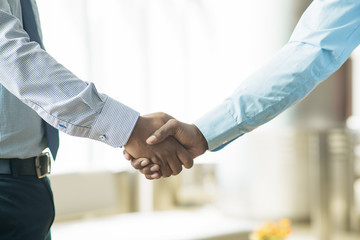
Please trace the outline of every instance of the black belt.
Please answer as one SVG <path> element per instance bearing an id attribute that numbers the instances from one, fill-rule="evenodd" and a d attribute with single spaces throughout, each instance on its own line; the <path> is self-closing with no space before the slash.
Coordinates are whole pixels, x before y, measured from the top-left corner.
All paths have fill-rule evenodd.
<path id="1" fill-rule="evenodd" d="M 38 178 L 42 178 L 46 176 L 50 173 L 51 167 L 51 161 L 48 153 L 45 153 L 38 156 L 25 159 L 11 158 L 0 158 L 0 174 L 5 175 L 13 175 L 14 177 L 21 176 L 37 176 Z"/>

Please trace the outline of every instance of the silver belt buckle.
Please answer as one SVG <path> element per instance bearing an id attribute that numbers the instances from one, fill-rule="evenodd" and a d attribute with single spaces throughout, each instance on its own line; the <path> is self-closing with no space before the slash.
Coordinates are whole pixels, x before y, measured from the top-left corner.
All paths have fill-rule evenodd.
<path id="1" fill-rule="evenodd" d="M 45 177 L 50 174 L 51 170 L 51 159 L 49 153 L 45 152 L 47 153 L 42 153 L 36 157 L 35 161 L 35 165 L 37 176 L 40 179 Z"/>

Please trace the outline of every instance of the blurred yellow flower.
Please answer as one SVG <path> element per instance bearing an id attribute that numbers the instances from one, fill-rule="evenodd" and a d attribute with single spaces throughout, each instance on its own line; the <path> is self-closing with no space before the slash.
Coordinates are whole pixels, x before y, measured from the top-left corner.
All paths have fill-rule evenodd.
<path id="1" fill-rule="evenodd" d="M 254 230 L 250 236 L 250 240 L 283 240 L 292 232 L 290 220 L 286 219 L 281 219 L 280 221 L 276 222 L 266 222 L 259 228 Z"/>

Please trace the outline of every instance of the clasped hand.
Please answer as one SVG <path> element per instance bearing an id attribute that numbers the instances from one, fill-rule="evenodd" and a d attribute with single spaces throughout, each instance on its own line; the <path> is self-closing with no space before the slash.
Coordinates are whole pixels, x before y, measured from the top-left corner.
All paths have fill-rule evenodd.
<path id="1" fill-rule="evenodd" d="M 182 166 L 190 169 L 193 165 L 193 159 L 202 154 L 206 151 L 208 147 L 205 139 L 199 129 L 194 125 L 183 123 L 173 118 L 169 115 L 164 113 L 155 113 L 146 115 L 140 117 L 125 147 L 124 154 L 125 158 L 131 161 L 132 166 L 140 171 L 148 179 L 156 179 L 162 177 L 167 177 L 179 174 L 182 170 Z"/>

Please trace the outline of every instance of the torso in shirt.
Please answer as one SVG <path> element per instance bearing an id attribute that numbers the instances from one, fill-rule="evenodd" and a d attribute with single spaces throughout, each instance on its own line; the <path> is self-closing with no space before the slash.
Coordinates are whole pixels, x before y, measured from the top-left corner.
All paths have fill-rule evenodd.
<path id="1" fill-rule="evenodd" d="M 37 113 L 14 96 L 1 85 L 1 78 L 0 81 L 0 158 L 26 158 L 35 156 L 42 152 L 46 147 L 46 143 L 44 127 L 44 123 Z M 10 7 L 12 14 L 21 20 L 21 9 L 19 0 L 0 0 L 0 8 L 5 7 Z M 0 72 L 0 79 L 1 77 L 1 70 Z"/>

